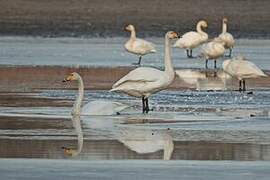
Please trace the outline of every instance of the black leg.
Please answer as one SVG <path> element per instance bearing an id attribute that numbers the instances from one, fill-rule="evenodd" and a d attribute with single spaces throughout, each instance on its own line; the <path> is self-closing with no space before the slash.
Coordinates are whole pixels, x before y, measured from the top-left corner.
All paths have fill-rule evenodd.
<path id="1" fill-rule="evenodd" d="M 141 62 L 142 56 L 139 56 L 139 60 L 138 63 L 133 63 L 133 65 L 137 65 L 140 66 L 141 64 Z"/>
<path id="2" fill-rule="evenodd" d="M 246 84 L 244 79 L 243 82 L 243 92 L 246 91 Z"/>
<path id="3" fill-rule="evenodd" d="M 190 50 L 186 49 L 186 52 L 188 59 L 190 55 L 189 56 L 189 51 Z"/>
<path id="4" fill-rule="evenodd" d="M 208 59 L 206 59 L 205 64 L 205 68 L 208 69 Z"/>
<path id="5" fill-rule="evenodd" d="M 190 51 L 190 58 L 192 58 L 193 57 L 192 52 L 192 48 Z"/>
<path id="6" fill-rule="evenodd" d="M 145 110 L 145 99 L 143 95 L 142 100 L 142 111 L 144 114 Z"/>
<path id="7" fill-rule="evenodd" d="M 149 110 L 148 98 L 145 98 L 145 112 L 148 113 L 150 109 Z"/>
<path id="8" fill-rule="evenodd" d="M 242 90 L 242 80 L 239 80 L 239 92 L 243 91 Z"/>
<path id="9" fill-rule="evenodd" d="M 232 48 L 230 48 L 229 51 L 229 57 L 231 57 L 232 52 Z"/>
<path id="10" fill-rule="evenodd" d="M 214 68 L 216 69 L 217 68 L 216 61 L 215 59 L 214 61 Z"/>

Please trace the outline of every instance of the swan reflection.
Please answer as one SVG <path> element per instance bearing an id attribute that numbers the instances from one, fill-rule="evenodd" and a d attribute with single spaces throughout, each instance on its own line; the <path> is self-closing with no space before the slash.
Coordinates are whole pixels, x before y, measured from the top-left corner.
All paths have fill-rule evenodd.
<path id="1" fill-rule="evenodd" d="M 192 86 L 196 88 L 196 90 L 226 90 L 227 88 L 228 81 L 230 81 L 232 79 L 230 75 L 227 74 L 227 73 L 220 69 L 221 70 L 209 70 L 205 71 L 189 69 L 183 69 L 181 70 L 176 70 L 176 74 L 179 78 L 180 80 L 185 82 L 187 84 Z"/>
<path id="2" fill-rule="evenodd" d="M 172 137 L 166 132 L 156 130 L 146 129 L 139 129 L 135 127 L 130 127 L 127 126 L 119 128 L 118 134 L 116 136 L 118 140 L 131 150 L 137 152 L 135 153 L 142 154 L 153 153 L 158 151 L 163 150 L 163 159 L 166 160 L 170 160 L 174 149 L 174 145 Z"/>

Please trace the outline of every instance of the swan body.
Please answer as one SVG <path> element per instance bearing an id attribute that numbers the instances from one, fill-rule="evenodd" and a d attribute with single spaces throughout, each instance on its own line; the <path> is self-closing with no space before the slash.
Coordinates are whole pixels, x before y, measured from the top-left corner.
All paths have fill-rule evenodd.
<path id="1" fill-rule="evenodd" d="M 137 152 L 135 153 L 144 154 L 153 153 L 158 151 L 163 150 L 163 159 L 166 160 L 170 160 L 174 149 L 174 145 L 172 137 L 168 134 L 159 132 L 155 132 L 150 130 L 143 130 L 132 128 L 125 128 L 120 129 L 121 134 L 118 138 L 118 140 L 131 150 Z"/>
<path id="2" fill-rule="evenodd" d="M 127 108 L 131 107 L 129 106 L 119 102 L 108 101 L 104 101 L 100 100 L 98 101 L 91 101 L 84 105 L 81 111 L 81 115 L 115 115 L 124 110 Z"/>
<path id="3" fill-rule="evenodd" d="M 222 33 L 217 37 L 220 39 L 224 42 L 224 46 L 225 48 L 230 50 L 229 57 L 231 57 L 231 53 L 235 43 L 233 36 L 228 32 L 227 31 L 227 25 L 228 21 L 227 18 L 223 18 L 222 23 Z"/>
<path id="4" fill-rule="evenodd" d="M 233 77 L 237 78 L 239 81 L 239 91 L 244 91 L 246 90 L 245 83 L 245 79 L 263 77 L 267 77 L 267 75 L 253 63 L 249 61 L 245 60 L 246 59 L 242 56 L 237 56 L 236 58 L 230 59 L 224 61 L 222 66 L 224 71 Z M 242 88 L 242 84 L 243 82 L 243 86 Z"/>
<path id="5" fill-rule="evenodd" d="M 201 55 L 200 53 L 199 57 L 202 57 L 206 59 L 206 68 L 208 68 L 208 64 L 207 66 L 208 60 L 215 60 L 215 69 L 216 67 L 216 59 L 223 56 L 225 52 L 224 42 L 219 39 L 220 38 L 215 38 L 214 40 L 205 44 L 201 47 Z"/>
<path id="6" fill-rule="evenodd" d="M 164 60 L 165 68 L 165 72 L 154 68 L 146 67 L 140 67 L 133 70 L 116 82 L 112 87 L 111 91 L 116 91 L 123 92 L 131 96 L 138 97 L 142 98 L 143 106 L 143 112 L 148 113 L 149 109 L 148 104 L 148 97 L 152 94 L 167 88 L 173 81 L 175 76 L 175 73 L 172 65 L 171 56 L 170 40 L 178 37 L 177 33 L 170 31 L 165 35 L 165 56 Z"/>
<path id="7" fill-rule="evenodd" d="M 197 28 L 196 26 L 197 31 L 195 32 L 193 31 L 185 33 L 182 37 L 175 42 L 174 47 L 185 49 L 187 50 L 187 57 L 192 57 L 192 49 L 196 48 L 197 47 L 208 40 L 208 34 L 202 31 L 202 28 L 206 28 L 207 26 L 207 22 L 202 20 L 197 23 Z"/>
<path id="8" fill-rule="evenodd" d="M 136 63 L 140 65 L 142 56 L 143 56 L 150 53 L 155 53 L 156 51 L 154 44 L 145 40 L 137 38 L 136 35 L 135 27 L 133 25 L 129 25 L 124 29 L 131 32 L 131 34 L 130 38 L 124 45 L 125 49 L 129 52 L 135 54 L 139 56 L 139 61 L 140 62 Z"/>

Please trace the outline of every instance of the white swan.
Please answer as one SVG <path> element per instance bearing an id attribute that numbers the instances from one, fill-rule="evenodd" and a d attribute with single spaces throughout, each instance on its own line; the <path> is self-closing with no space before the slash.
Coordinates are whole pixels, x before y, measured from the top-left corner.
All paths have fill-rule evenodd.
<path id="1" fill-rule="evenodd" d="M 183 48 L 181 49 L 186 49 L 187 56 L 188 58 L 192 58 L 192 49 L 197 47 L 208 40 L 208 34 L 203 31 L 202 28 L 206 28 L 207 26 L 207 22 L 203 20 L 202 20 L 198 22 L 196 28 L 197 32 L 192 31 L 190 32 L 185 33 L 180 39 L 175 42 L 174 47 Z"/>
<path id="2" fill-rule="evenodd" d="M 75 156 L 79 155 L 80 151 L 81 152 L 83 145 L 83 136 L 80 120 L 80 115 L 78 114 L 73 114 L 72 116 L 72 120 L 73 126 L 75 129 L 75 133 L 76 131 L 78 141 L 77 142 L 77 147 L 75 150 L 74 148 L 62 147 L 63 151 L 64 149 L 64 154 L 70 156 Z"/>
<path id="3" fill-rule="evenodd" d="M 84 85 L 83 81 L 81 77 L 78 73 L 74 72 L 73 72 L 64 79 L 63 82 L 72 81 L 76 81 L 78 82 L 78 86 L 79 92 L 76 101 L 72 110 L 72 114 L 89 115 L 115 115 L 119 113 L 130 106 L 126 105 L 122 103 L 117 102 L 100 100 L 98 101 L 91 101 L 84 105 L 82 109 L 81 108 L 84 92 Z"/>
<path id="4" fill-rule="evenodd" d="M 229 53 L 228 57 L 231 57 L 232 52 L 232 48 L 234 47 L 235 42 L 233 36 L 229 33 L 227 31 L 227 25 L 228 21 L 227 18 L 223 18 L 222 23 L 222 33 L 217 37 L 219 38 L 226 44 L 224 45 L 226 49 L 229 49 Z"/>
<path id="5" fill-rule="evenodd" d="M 127 51 L 134 54 L 139 55 L 139 59 L 138 63 L 133 63 L 140 65 L 143 54 L 144 55 L 151 53 L 155 53 L 156 51 L 156 50 L 153 43 L 147 41 L 142 39 L 136 38 L 136 35 L 135 28 L 133 25 L 129 25 L 125 27 L 125 30 L 130 31 L 131 33 L 130 39 L 126 42 L 124 46 Z"/>
<path id="6" fill-rule="evenodd" d="M 222 57 L 224 55 L 225 51 L 224 43 L 221 39 L 217 38 L 216 38 L 212 41 L 202 45 L 201 50 L 201 52 L 199 56 L 200 57 L 205 59 L 205 67 L 208 68 L 208 60 L 214 60 L 214 68 L 216 68 L 216 62 L 217 58 Z"/>
<path id="7" fill-rule="evenodd" d="M 120 133 L 117 138 L 121 142 L 127 147 L 131 150 L 134 151 L 139 154 L 143 154 L 152 153 L 156 152 L 160 150 L 163 150 L 163 159 L 166 160 L 170 160 L 174 149 L 174 145 L 172 137 L 169 134 L 150 130 L 146 130 L 133 128 L 123 128 L 119 129 Z"/>
<path id="8" fill-rule="evenodd" d="M 170 31 L 165 34 L 165 58 L 164 56 L 165 72 L 154 68 L 146 67 L 140 67 L 133 70 L 116 82 L 112 87 L 111 91 L 116 91 L 123 92 L 131 96 L 142 98 L 143 112 L 148 113 L 149 109 L 148 102 L 148 97 L 152 94 L 160 91 L 167 88 L 174 80 L 175 74 L 172 63 L 171 58 L 171 53 L 170 40 L 178 37 L 177 33 Z"/>
<path id="9" fill-rule="evenodd" d="M 246 91 L 246 86 L 245 79 L 262 77 L 266 77 L 268 76 L 253 63 L 249 61 L 245 60 L 246 59 L 242 56 L 237 56 L 237 57 L 230 59 L 224 61 L 222 67 L 223 65 L 223 70 L 230 75 L 237 78 L 239 81 L 239 91 Z"/>

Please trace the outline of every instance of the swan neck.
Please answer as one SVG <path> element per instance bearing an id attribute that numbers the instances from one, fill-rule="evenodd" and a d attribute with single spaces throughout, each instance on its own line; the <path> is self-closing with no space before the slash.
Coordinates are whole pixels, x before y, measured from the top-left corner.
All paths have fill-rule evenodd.
<path id="1" fill-rule="evenodd" d="M 74 151 L 73 156 L 77 156 L 81 151 L 83 146 L 83 135 L 81 125 L 80 119 L 80 115 L 75 114 L 75 115 L 72 116 L 73 128 L 74 126 L 77 135 L 78 143 L 77 141 L 78 145 L 77 143 L 77 149 Z"/>
<path id="2" fill-rule="evenodd" d="M 202 24 L 200 23 L 198 23 L 196 29 L 199 34 L 207 35 L 202 29 Z"/>
<path id="3" fill-rule="evenodd" d="M 134 28 L 132 31 L 131 29 L 131 34 L 130 38 L 135 40 L 136 38 L 136 33 Z"/>
<path id="4" fill-rule="evenodd" d="M 222 29 L 222 33 L 226 33 L 227 31 L 227 24 L 223 22 Z"/>
<path id="5" fill-rule="evenodd" d="M 79 77 L 78 82 L 78 93 L 73 109 L 72 114 L 78 115 L 80 114 L 81 106 L 83 98 L 84 92 L 84 86 L 83 81 L 81 77 Z"/>
<path id="6" fill-rule="evenodd" d="M 166 160 L 170 160 L 174 149 L 174 145 L 173 141 L 171 137 L 169 137 L 164 144 L 164 150 L 163 159 Z"/>
<path id="7" fill-rule="evenodd" d="M 174 71 L 171 58 L 171 46 L 169 38 L 166 35 L 165 38 L 165 55 L 164 60 L 165 68 L 165 72 L 170 75 L 175 73 L 174 72 Z"/>

